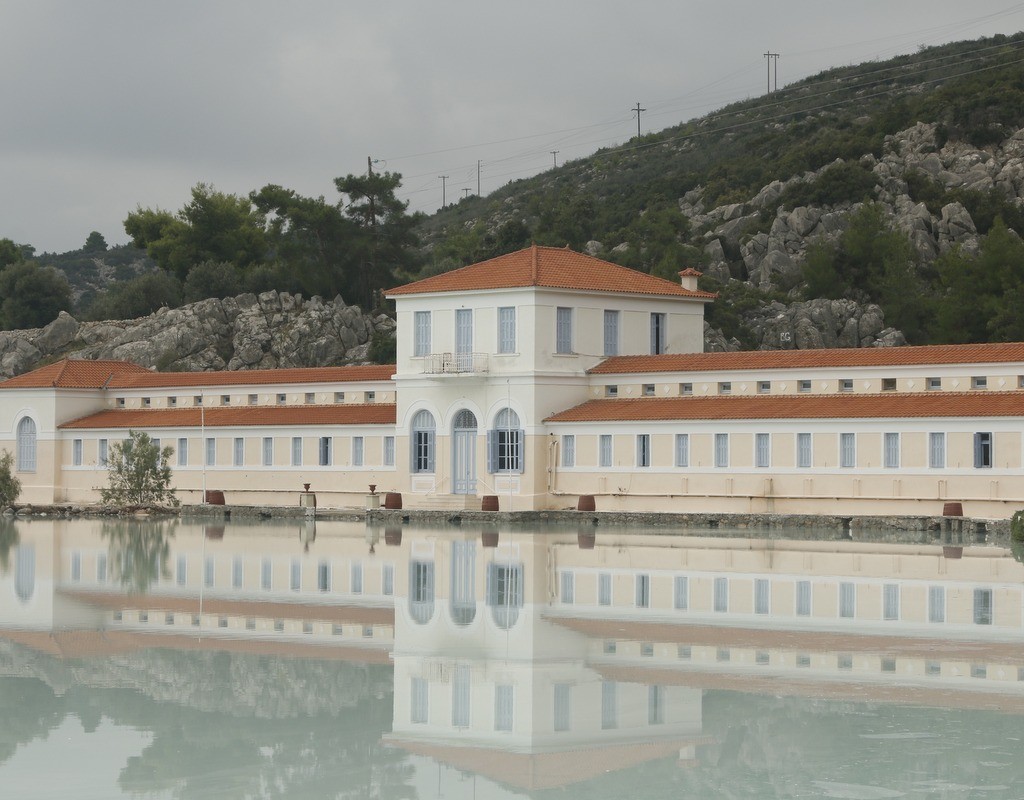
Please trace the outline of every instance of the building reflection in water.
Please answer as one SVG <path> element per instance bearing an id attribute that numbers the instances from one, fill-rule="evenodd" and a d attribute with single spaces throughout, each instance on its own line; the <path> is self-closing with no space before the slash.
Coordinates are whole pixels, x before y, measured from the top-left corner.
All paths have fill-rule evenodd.
<path id="1" fill-rule="evenodd" d="M 438 782 L 473 774 L 522 792 L 580 785 L 583 781 L 657 761 L 688 771 L 726 744 L 706 731 L 705 699 L 709 691 L 732 690 L 774 697 L 821 698 L 1024 713 L 1024 568 L 1004 547 L 967 545 L 960 559 L 946 558 L 940 545 L 628 534 L 594 529 L 533 534 L 509 530 L 377 528 L 305 520 L 287 536 L 271 525 L 211 527 L 188 523 L 38 521 L 0 529 L 0 627 L 8 642 L 70 660 L 158 648 L 380 666 L 394 670 L 390 730 L 378 738 L 395 752 L 448 767 Z M 315 683 L 304 706 L 317 705 Z"/>

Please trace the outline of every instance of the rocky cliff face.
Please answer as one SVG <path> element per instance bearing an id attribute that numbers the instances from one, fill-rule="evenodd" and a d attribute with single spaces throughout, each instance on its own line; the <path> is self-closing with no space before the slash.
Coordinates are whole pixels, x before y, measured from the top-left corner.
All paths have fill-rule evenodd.
<path id="1" fill-rule="evenodd" d="M 340 365 L 367 362 L 371 336 L 394 336 L 395 321 L 385 315 L 364 315 L 358 307 L 345 305 L 340 296 L 332 302 L 272 291 L 257 295 L 248 294 L 221 300 L 209 299 L 174 309 L 164 308 L 147 317 L 133 320 L 94 322 L 79 322 L 65 312 L 43 329 L 0 332 L 0 377 L 10 377 L 66 355 L 92 359 L 122 359 L 165 371 L 192 371 Z"/>

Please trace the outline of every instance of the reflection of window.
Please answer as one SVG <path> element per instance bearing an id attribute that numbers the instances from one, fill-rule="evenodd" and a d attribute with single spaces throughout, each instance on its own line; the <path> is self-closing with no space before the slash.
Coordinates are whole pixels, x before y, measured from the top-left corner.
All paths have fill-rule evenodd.
<path id="1" fill-rule="evenodd" d="M 415 560 L 410 562 L 410 584 L 409 591 L 410 613 L 414 621 L 420 624 L 424 624 L 430 620 L 434 611 L 434 582 L 435 566 L 432 561 L 421 561 Z"/>
<path id="2" fill-rule="evenodd" d="M 754 581 L 755 609 L 755 614 L 768 614 L 770 609 L 770 584 L 768 579 L 759 578 Z"/>
<path id="3" fill-rule="evenodd" d="M 293 591 L 299 591 L 301 588 L 301 575 L 302 571 L 301 566 L 301 562 L 294 558 L 291 563 L 290 576 L 290 589 Z"/>
<path id="4" fill-rule="evenodd" d="M 648 688 L 648 724 L 652 725 L 665 723 L 665 687 L 657 685 L 650 685 Z"/>
<path id="5" fill-rule="evenodd" d="M 450 609 L 452 621 L 457 625 L 468 625 L 474 620 L 476 611 L 475 582 L 476 541 L 457 540 L 452 542 L 451 567 Z"/>
<path id="6" fill-rule="evenodd" d="M 928 618 L 929 622 L 938 623 L 945 622 L 945 588 L 942 586 L 930 586 L 928 592 Z"/>
<path id="7" fill-rule="evenodd" d="M 263 558 L 261 565 L 261 588 L 264 590 L 270 590 L 272 587 L 272 561 L 268 558 Z"/>
<path id="8" fill-rule="evenodd" d="M 811 613 L 811 586 L 810 581 L 797 581 L 796 586 L 796 614 L 800 616 L 809 616 Z"/>
<path id="9" fill-rule="evenodd" d="M 635 579 L 635 604 L 637 608 L 648 608 L 650 605 L 650 576 L 646 574 L 638 574 Z"/>
<path id="10" fill-rule="evenodd" d="M 523 573 L 521 564 L 497 563 L 488 564 L 487 585 L 487 601 L 496 625 L 503 629 L 508 629 L 515 625 L 519 612 L 523 605 Z"/>
<path id="11" fill-rule="evenodd" d="M 574 573 L 567 571 L 560 572 L 560 602 L 564 604 L 570 604 L 574 603 L 575 589 Z"/>
<path id="12" fill-rule="evenodd" d="M 713 607 L 715 612 L 728 612 L 728 579 L 724 577 L 715 577 L 713 585 Z"/>
<path id="13" fill-rule="evenodd" d="M 511 732 L 513 728 L 514 714 L 514 686 L 505 684 L 497 684 L 495 688 L 495 731 Z"/>
<path id="14" fill-rule="evenodd" d="M 612 599 L 612 585 L 611 574 L 607 573 L 600 573 L 598 576 L 598 599 L 599 605 L 611 605 Z"/>
<path id="15" fill-rule="evenodd" d="M 382 593 L 387 596 L 390 596 L 394 594 L 394 566 L 389 564 L 384 566 L 382 572 Z"/>
<path id="16" fill-rule="evenodd" d="M 884 584 L 883 589 L 883 619 L 889 621 L 898 620 L 900 615 L 900 588 L 898 584 Z"/>
<path id="17" fill-rule="evenodd" d="M 563 683 L 553 685 L 554 695 L 553 703 L 554 715 L 554 729 L 557 733 L 571 730 L 572 701 L 572 688 L 571 684 Z"/>
<path id="18" fill-rule="evenodd" d="M 425 724 L 428 720 L 428 686 L 427 681 L 423 678 L 415 677 L 411 679 L 410 692 L 410 722 L 416 724 Z"/>
<path id="19" fill-rule="evenodd" d="M 461 664 L 455 666 L 452 682 L 452 726 L 458 728 L 468 728 L 470 723 L 471 674 L 469 665 Z"/>
<path id="20" fill-rule="evenodd" d="M 993 614 L 993 595 L 991 589 L 974 589 L 973 620 L 975 624 L 986 625 L 992 624 Z"/>
<path id="21" fill-rule="evenodd" d="M 688 580 L 687 576 L 675 576 L 674 583 L 674 608 L 678 610 L 684 610 L 688 609 L 688 602 L 689 598 L 688 589 Z"/>
<path id="22" fill-rule="evenodd" d="M 841 582 L 839 585 L 839 616 L 842 618 L 855 618 L 855 613 L 856 593 L 855 584 L 848 582 Z"/>
<path id="23" fill-rule="evenodd" d="M 351 593 L 360 594 L 363 592 L 363 568 L 361 563 L 353 563 L 351 566 L 350 578 L 351 576 Z"/>
<path id="24" fill-rule="evenodd" d="M 243 586 L 244 570 L 243 561 L 241 557 L 237 556 L 233 558 L 232 567 L 232 588 L 240 588 Z"/>
<path id="25" fill-rule="evenodd" d="M 617 684 L 612 681 L 603 681 L 602 686 L 601 709 L 601 726 L 604 730 L 617 728 Z"/>
<path id="26" fill-rule="evenodd" d="M 331 585 L 331 572 L 330 563 L 322 559 L 318 564 L 317 575 L 317 584 L 319 592 L 326 592 L 330 591 Z"/>

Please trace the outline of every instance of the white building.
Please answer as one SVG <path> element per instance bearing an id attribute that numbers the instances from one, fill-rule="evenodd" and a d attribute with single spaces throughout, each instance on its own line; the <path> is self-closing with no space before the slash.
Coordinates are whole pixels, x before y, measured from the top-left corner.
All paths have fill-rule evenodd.
<path id="1" fill-rule="evenodd" d="M 594 495 L 599 510 L 939 515 L 945 501 L 960 501 L 969 516 L 1003 518 L 1024 506 L 1024 343 L 844 350 L 702 353 L 704 305 L 715 297 L 696 288 L 698 273 L 684 269 L 678 285 L 564 249 L 534 247 L 390 290 L 398 318 L 397 365 L 202 373 L 154 373 L 129 363 L 64 361 L 0 383 L 0 449 L 12 450 L 26 503 L 93 502 L 105 481 L 107 449 L 130 430 L 143 430 L 174 448 L 174 479 L 183 502 L 200 502 L 204 489 L 222 490 L 231 504 L 294 504 L 302 485 L 309 482 L 322 507 L 361 507 L 369 487 L 402 494 L 405 508 L 479 508 L 483 496 L 495 497 L 503 511 L 574 507 L 579 495 Z"/>

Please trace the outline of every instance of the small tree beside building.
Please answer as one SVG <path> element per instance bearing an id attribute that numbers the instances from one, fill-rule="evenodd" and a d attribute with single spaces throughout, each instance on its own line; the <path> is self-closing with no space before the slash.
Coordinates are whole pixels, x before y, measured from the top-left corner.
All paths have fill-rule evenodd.
<path id="1" fill-rule="evenodd" d="M 21 491 L 21 484 L 19 479 L 12 473 L 13 457 L 9 451 L 3 451 L 0 455 L 0 510 L 8 507 L 15 503 Z"/>
<path id="2" fill-rule="evenodd" d="M 110 449 L 107 487 L 100 490 L 104 504 L 127 506 L 164 505 L 178 505 L 179 502 L 171 485 L 172 471 L 169 463 L 174 451 L 170 446 L 161 448 L 147 433 L 130 431 L 128 439 L 114 444 Z"/>

